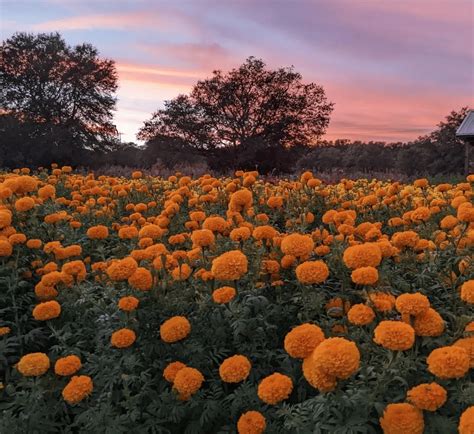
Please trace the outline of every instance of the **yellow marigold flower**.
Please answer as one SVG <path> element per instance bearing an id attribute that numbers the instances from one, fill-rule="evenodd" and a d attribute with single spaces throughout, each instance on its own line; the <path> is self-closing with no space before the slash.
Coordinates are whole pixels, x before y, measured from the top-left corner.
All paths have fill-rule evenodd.
<path id="1" fill-rule="evenodd" d="M 396 300 L 394 296 L 388 293 L 380 292 L 373 292 L 369 294 L 369 299 L 373 305 L 376 310 L 380 312 L 386 312 L 390 311 L 394 308 Z"/>
<path id="2" fill-rule="evenodd" d="M 11 256 L 11 255 L 13 252 L 13 248 L 11 244 L 6 240 L 1 240 L 0 238 L 0 257 L 6 257 Z"/>
<path id="3" fill-rule="evenodd" d="M 447 391 L 437 383 L 434 382 L 429 384 L 427 383 L 419 385 L 410 389 L 407 393 L 407 400 L 421 410 L 431 411 L 435 411 L 445 404 L 447 397 Z"/>
<path id="4" fill-rule="evenodd" d="M 37 304 L 33 310 L 33 316 L 36 320 L 40 321 L 44 321 L 56 318 L 60 315 L 61 311 L 61 305 L 56 301 L 52 300 Z"/>
<path id="5" fill-rule="evenodd" d="M 299 265 L 296 269 L 296 276 L 299 282 L 303 284 L 317 284 L 322 283 L 328 278 L 329 274 L 329 270 L 326 264 L 322 261 L 306 261 Z"/>
<path id="6" fill-rule="evenodd" d="M 339 379 L 346 379 L 359 369 L 360 359 L 360 353 L 355 343 L 340 337 L 334 337 L 325 340 L 315 348 L 311 356 L 315 367 L 319 369 L 329 376 Z"/>
<path id="7" fill-rule="evenodd" d="M 239 250 L 232 250 L 221 255 L 213 260 L 212 263 L 211 271 L 215 278 L 219 280 L 238 280 L 248 271 L 248 261 L 246 256 Z"/>
<path id="8" fill-rule="evenodd" d="M 467 338 L 462 338 L 456 341 L 453 345 L 465 349 L 469 357 L 470 361 L 470 368 L 474 368 L 474 337 L 465 337 Z"/>
<path id="9" fill-rule="evenodd" d="M 6 326 L 2 326 L 4 327 L 0 327 L 0 336 L 3 336 L 9 334 L 11 332 L 11 328 Z"/>
<path id="10" fill-rule="evenodd" d="M 337 382 L 336 377 L 327 374 L 319 367 L 315 363 L 311 356 L 304 359 L 302 367 L 303 375 L 310 385 L 315 388 L 324 393 L 329 392 L 335 389 Z"/>
<path id="11" fill-rule="evenodd" d="M 137 308 L 139 304 L 139 300 L 135 297 L 131 296 L 125 296 L 127 297 L 122 297 L 119 301 L 118 305 L 120 310 L 127 312 L 131 312 Z"/>
<path id="12" fill-rule="evenodd" d="M 410 349 L 413 345 L 415 341 L 415 330 L 409 325 L 400 321 L 381 321 L 374 331 L 374 342 L 388 349 L 395 351 L 404 351 Z"/>
<path id="13" fill-rule="evenodd" d="M 431 308 L 426 311 L 416 316 L 413 322 L 413 327 L 417 336 L 429 336 L 434 337 L 439 336 L 443 333 L 445 326 L 445 322 L 437 311 Z"/>
<path id="14" fill-rule="evenodd" d="M 35 202 L 33 198 L 29 197 L 24 197 L 17 200 L 16 199 L 15 205 L 15 209 L 20 212 L 26 212 L 30 210 L 35 206 Z"/>
<path id="15" fill-rule="evenodd" d="M 249 411 L 242 414 L 239 419 L 237 423 L 237 428 L 238 434 L 261 434 L 265 431 L 266 427 L 266 421 L 264 416 L 260 412 L 256 411 Z"/>
<path id="16" fill-rule="evenodd" d="M 223 361 L 219 368 L 219 374 L 222 380 L 227 383 L 237 383 L 245 380 L 248 376 L 250 372 L 251 368 L 251 364 L 250 360 L 246 357 L 242 355 L 235 355 L 228 358 Z"/>
<path id="17" fill-rule="evenodd" d="M 235 288 L 229 286 L 225 286 L 217 289 L 213 291 L 212 296 L 214 302 L 220 304 L 224 304 L 229 302 L 236 296 L 236 292 Z"/>
<path id="18" fill-rule="evenodd" d="M 137 270 L 138 266 L 136 260 L 131 257 L 126 257 L 126 258 L 113 262 L 106 270 L 107 274 L 111 280 L 115 281 L 119 281 L 126 280 Z"/>
<path id="19" fill-rule="evenodd" d="M 167 365 L 163 372 L 163 376 L 165 380 L 171 383 L 174 383 L 175 378 L 178 372 L 187 366 L 184 363 L 177 361 L 173 362 L 172 362 Z"/>
<path id="20" fill-rule="evenodd" d="M 160 335 L 162 340 L 167 343 L 173 343 L 181 340 L 187 337 L 191 330 L 191 325 L 186 317 L 180 316 L 174 316 L 163 323 L 160 327 Z"/>
<path id="21" fill-rule="evenodd" d="M 464 282 L 462 286 L 461 287 L 461 299 L 465 302 L 469 304 L 474 304 L 474 280 L 470 280 L 465 282 Z"/>
<path id="22" fill-rule="evenodd" d="M 109 231 L 107 227 L 102 225 L 96 225 L 98 226 L 93 226 L 88 229 L 87 232 L 87 236 L 91 239 L 104 239 L 108 237 L 109 235 Z"/>
<path id="23" fill-rule="evenodd" d="M 134 331 L 130 329 L 126 328 L 122 328 L 112 333 L 111 338 L 111 345 L 116 348 L 125 348 L 130 347 L 134 343 L 136 339 L 136 335 Z"/>
<path id="24" fill-rule="evenodd" d="M 430 307 L 430 303 L 427 297 L 421 293 L 417 292 L 412 294 L 408 293 L 403 294 L 397 297 L 396 301 L 395 306 L 398 311 L 403 314 L 416 316 L 425 313 Z"/>
<path id="25" fill-rule="evenodd" d="M 187 400 L 201 388 L 204 378 L 200 371 L 194 368 L 184 367 L 178 371 L 175 377 L 173 385 L 174 389 L 178 392 L 182 400 Z"/>
<path id="26" fill-rule="evenodd" d="M 474 431 L 474 406 L 470 406 L 463 412 L 460 418 L 459 425 L 458 430 L 459 428 L 459 434 L 472 434 Z"/>
<path id="27" fill-rule="evenodd" d="M 293 390 L 293 383 L 290 377 L 279 373 L 275 373 L 266 377 L 259 383 L 258 388 L 258 396 L 261 400 L 267 404 L 274 405 L 288 398 Z"/>
<path id="28" fill-rule="evenodd" d="M 352 306 L 348 312 L 347 316 L 350 323 L 360 326 L 367 325 L 373 322 L 375 318 L 375 313 L 372 308 L 364 304 L 357 304 Z"/>
<path id="29" fill-rule="evenodd" d="M 383 415 L 380 419 L 380 424 L 383 430 L 384 434 L 423 434 L 424 428 L 423 412 L 409 403 L 398 403 L 396 404 L 389 404 L 385 409 Z"/>
<path id="30" fill-rule="evenodd" d="M 348 268 L 355 269 L 363 267 L 377 267 L 380 263 L 382 259 L 382 253 L 379 246 L 374 243 L 366 243 L 359 245 L 354 245 L 347 248 L 344 252 L 343 256 L 343 260 L 345 264 Z"/>
<path id="31" fill-rule="evenodd" d="M 306 324 L 302 324 L 294 328 L 285 336 L 284 343 L 285 350 L 292 358 L 308 358 L 314 350 L 325 338 L 323 331 L 317 326 L 313 324 L 307 323 Z"/>
<path id="32" fill-rule="evenodd" d="M 459 346 L 445 346 L 433 350 L 427 358 L 428 370 L 437 377 L 443 379 L 461 378 L 468 372 L 470 365 L 469 355 L 465 349 Z"/>
<path id="33" fill-rule="evenodd" d="M 146 291 L 150 290 L 153 284 L 153 278 L 151 272 L 147 269 L 142 267 L 138 267 L 128 279 L 128 282 L 131 287 L 142 291 Z"/>
<path id="34" fill-rule="evenodd" d="M 50 361 L 47 355 L 43 353 L 39 352 L 37 353 L 31 353 L 26 355 L 22 357 L 16 366 L 17 369 L 22 375 L 27 377 L 32 376 L 40 376 L 46 373 L 50 366 Z"/>
<path id="35" fill-rule="evenodd" d="M 69 376 L 75 374 L 82 366 L 81 360 L 78 356 L 74 355 L 63 357 L 57 360 L 54 367 L 55 373 L 60 376 Z"/>
<path id="36" fill-rule="evenodd" d="M 351 276 L 352 281 L 357 284 L 364 285 L 373 285 L 377 282 L 379 277 L 378 275 L 378 270 L 374 267 L 369 266 L 365 267 L 361 267 L 356 269 L 352 271 Z"/>
<path id="37" fill-rule="evenodd" d="M 286 255 L 291 255 L 300 258 L 309 256 L 314 248 L 314 242 L 311 236 L 294 233 L 284 237 L 281 243 L 281 248 L 282 252 Z"/>
<path id="38" fill-rule="evenodd" d="M 73 376 L 62 392 L 63 399 L 70 404 L 76 404 L 80 402 L 92 393 L 93 389 L 93 384 L 92 379 L 88 376 L 83 375 L 79 376 Z"/>

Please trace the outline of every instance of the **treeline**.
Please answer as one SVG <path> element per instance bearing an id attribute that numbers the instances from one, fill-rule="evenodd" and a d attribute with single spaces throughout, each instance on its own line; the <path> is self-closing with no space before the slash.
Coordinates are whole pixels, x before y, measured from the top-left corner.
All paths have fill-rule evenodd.
<path id="1" fill-rule="evenodd" d="M 466 108 L 453 112 L 430 134 L 408 143 L 352 142 L 347 140 L 325 141 L 324 135 L 329 124 L 333 106 L 328 100 L 322 86 L 314 83 L 304 83 L 301 75 L 292 68 L 269 69 L 262 60 L 250 57 L 240 66 L 227 72 L 213 71 L 211 77 L 197 82 L 190 92 L 168 101 L 145 121 L 137 136 L 145 144 L 122 143 L 113 121 L 118 81 L 114 60 L 100 58 L 96 48 L 88 43 L 70 47 L 59 34 L 36 34 L 18 33 L 2 42 L 0 49 L 0 167 L 30 167 L 47 166 L 53 162 L 96 169 L 105 166 L 124 166 L 148 169 L 157 165 L 166 169 L 199 166 L 218 172 L 227 172 L 236 169 L 256 169 L 262 173 L 290 173 L 296 170 L 311 169 L 319 171 L 368 172 L 397 172 L 403 174 L 454 174 L 463 172 L 463 143 L 456 139 L 455 131 L 467 113 Z"/>

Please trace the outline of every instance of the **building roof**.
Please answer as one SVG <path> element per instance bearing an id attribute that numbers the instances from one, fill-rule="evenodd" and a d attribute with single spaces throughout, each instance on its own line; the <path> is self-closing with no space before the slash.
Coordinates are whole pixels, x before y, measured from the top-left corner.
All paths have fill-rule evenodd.
<path id="1" fill-rule="evenodd" d="M 470 110 L 459 127 L 458 128 L 456 132 L 456 136 L 463 138 L 474 138 L 474 110 Z"/>

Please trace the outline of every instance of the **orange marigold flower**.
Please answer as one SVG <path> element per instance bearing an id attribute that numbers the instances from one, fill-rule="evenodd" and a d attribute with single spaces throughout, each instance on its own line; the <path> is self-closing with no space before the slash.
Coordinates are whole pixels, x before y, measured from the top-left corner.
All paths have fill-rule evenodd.
<path id="1" fill-rule="evenodd" d="M 396 300 L 394 296 L 388 293 L 380 292 L 373 292 L 369 294 L 369 299 L 373 305 L 376 310 L 380 312 L 386 312 L 390 311 L 394 308 Z"/>
<path id="2" fill-rule="evenodd" d="M 246 357 L 242 355 L 235 355 L 228 358 L 223 361 L 219 368 L 219 374 L 222 380 L 227 383 L 237 383 L 245 380 L 248 376 L 250 372 L 251 368 L 251 364 L 250 360 Z"/>
<path id="3" fill-rule="evenodd" d="M 13 252 L 13 246 L 6 240 L 1 240 L 0 238 L 0 257 L 6 257 L 11 256 L 11 255 Z"/>
<path id="4" fill-rule="evenodd" d="M 256 411 L 249 411 L 242 414 L 239 419 L 237 423 L 237 428 L 238 434 L 261 434 L 265 431 L 266 427 L 266 421 L 264 416 L 260 412 Z"/>
<path id="5" fill-rule="evenodd" d="M 377 268 L 370 266 L 365 267 L 361 267 L 356 269 L 352 271 L 351 276 L 352 281 L 357 284 L 364 285 L 373 285 L 377 282 L 379 277 Z"/>
<path id="6" fill-rule="evenodd" d="M 53 300 L 52 301 L 48 301 L 40 303 L 34 307 L 33 312 L 33 316 L 36 320 L 40 321 L 44 321 L 56 318 L 60 315 L 61 311 L 61 306 L 57 301 Z"/>
<path id="7" fill-rule="evenodd" d="M 431 308 L 423 313 L 416 316 L 413 322 L 413 327 L 417 336 L 429 336 L 433 337 L 440 336 L 443 332 L 445 327 L 445 323 L 443 319 L 437 311 Z"/>
<path id="8" fill-rule="evenodd" d="M 214 302 L 220 304 L 224 304 L 229 302 L 236 296 L 236 292 L 235 288 L 228 286 L 223 286 L 213 291 L 212 296 Z"/>
<path id="9" fill-rule="evenodd" d="M 469 357 L 470 361 L 470 368 L 474 368 L 474 337 L 465 337 L 467 338 L 462 338 L 456 341 L 453 345 L 465 349 Z"/>
<path id="10" fill-rule="evenodd" d="M 93 226 L 88 229 L 87 232 L 87 236 L 91 239 L 104 239 L 108 237 L 109 235 L 109 231 L 107 227 L 103 225 L 96 225 L 98 226 Z"/>
<path id="11" fill-rule="evenodd" d="M 187 366 L 184 363 L 177 361 L 173 362 L 172 362 L 167 365 L 163 372 L 163 376 L 165 380 L 171 383 L 174 383 L 175 378 L 178 372 Z"/>
<path id="12" fill-rule="evenodd" d="M 178 371 L 175 377 L 173 385 L 174 389 L 178 392 L 182 400 L 187 400 L 201 388 L 204 378 L 200 371 L 194 368 L 188 367 L 184 367 Z"/>
<path id="13" fill-rule="evenodd" d="M 474 406 L 470 406 L 463 412 L 460 418 L 459 425 L 458 430 L 459 428 L 459 434 L 472 434 L 474 431 Z"/>
<path id="14" fill-rule="evenodd" d="M 333 377 L 340 379 L 346 379 L 359 369 L 360 359 L 360 353 L 355 343 L 341 337 L 334 337 L 325 340 L 319 345 L 316 348 L 311 355 L 315 368 L 319 369 L 327 375 Z"/>
<path id="15" fill-rule="evenodd" d="M 408 293 L 403 294 L 397 297 L 395 305 L 398 311 L 403 314 L 412 315 L 416 316 L 425 313 L 430 307 L 430 303 L 427 297 L 421 293 L 417 292 L 412 294 Z"/>
<path id="16" fill-rule="evenodd" d="M 325 372 L 315 363 L 313 358 L 311 356 L 304 359 L 302 367 L 303 375 L 310 385 L 315 388 L 324 393 L 334 390 L 337 384 L 337 380 L 336 377 L 329 375 Z"/>
<path id="17" fill-rule="evenodd" d="M 208 229 L 214 232 L 222 233 L 227 229 L 228 225 L 228 224 L 225 219 L 219 216 L 211 216 L 213 217 L 208 217 L 204 220 L 203 225 L 202 224 L 203 229 Z"/>
<path id="18" fill-rule="evenodd" d="M 314 247 L 314 242 L 311 236 L 294 233 L 284 237 L 281 243 L 281 248 L 282 252 L 286 255 L 292 255 L 298 258 L 305 257 L 309 256 L 312 251 Z"/>
<path id="19" fill-rule="evenodd" d="M 251 234 L 251 232 L 249 228 L 244 226 L 233 229 L 230 233 L 229 238 L 234 241 L 239 242 L 244 241 L 250 238 Z"/>
<path id="20" fill-rule="evenodd" d="M 364 304 L 357 304 L 352 306 L 348 312 L 348 318 L 349 322 L 355 325 L 361 326 L 370 324 L 375 318 L 375 313 L 372 308 Z"/>
<path id="21" fill-rule="evenodd" d="M 421 410 L 435 411 L 445 404 L 447 397 L 447 391 L 437 383 L 434 382 L 429 384 L 427 383 L 419 385 L 410 389 L 407 393 L 407 400 Z"/>
<path id="22" fill-rule="evenodd" d="M 70 404 L 76 404 L 80 402 L 92 393 L 93 389 L 93 384 L 92 379 L 88 376 L 83 375 L 79 376 L 73 376 L 62 392 L 63 399 Z"/>
<path id="23" fill-rule="evenodd" d="M 142 291 L 146 291 L 150 290 L 153 284 L 153 278 L 151 272 L 147 269 L 142 267 L 138 267 L 134 272 L 128 279 L 128 282 L 131 287 Z"/>
<path id="24" fill-rule="evenodd" d="M 412 231 L 405 231 L 401 232 L 397 232 L 392 236 L 391 241 L 394 246 L 401 249 L 404 248 L 414 248 L 418 242 L 420 236 L 416 232 Z"/>
<path id="25" fill-rule="evenodd" d="M 78 356 L 74 355 L 63 357 L 57 360 L 54 367 L 55 373 L 60 376 L 69 376 L 75 374 L 82 366 L 81 360 Z"/>
<path id="26" fill-rule="evenodd" d="M 364 244 L 349 246 L 344 252 L 343 257 L 343 261 L 348 268 L 354 269 L 364 267 L 377 267 L 380 263 L 382 259 L 382 253 L 380 248 L 377 244 L 373 243 L 364 243 Z"/>
<path id="27" fill-rule="evenodd" d="M 191 325 L 187 319 L 183 316 L 175 316 L 165 321 L 160 327 L 160 335 L 162 340 L 167 343 L 173 343 L 181 340 L 187 337 L 191 330 Z"/>
<path id="28" fill-rule="evenodd" d="M 427 358 L 428 370 L 430 372 L 440 379 L 448 379 L 461 378 L 468 372 L 470 365 L 469 355 L 465 349 L 459 346 L 445 346 L 433 350 Z"/>
<path id="29" fill-rule="evenodd" d="M 2 326 L 4 327 L 0 327 L 0 336 L 4 336 L 10 333 L 11 332 L 11 328 L 6 326 Z"/>
<path id="30" fill-rule="evenodd" d="M 388 349 L 395 351 L 404 351 L 410 349 L 413 345 L 415 341 L 415 330 L 409 325 L 400 321 L 381 321 L 374 331 L 374 342 Z"/>
<path id="31" fill-rule="evenodd" d="M 111 338 L 111 345 L 116 348 L 126 348 L 131 346 L 135 342 L 136 338 L 136 334 L 133 330 L 126 328 L 122 328 L 112 333 Z"/>
<path id="32" fill-rule="evenodd" d="M 15 205 L 15 209 L 20 212 L 25 212 L 30 210 L 35 206 L 35 202 L 33 198 L 29 197 L 24 197 L 17 200 L 16 199 Z"/>
<path id="33" fill-rule="evenodd" d="M 198 247 L 208 247 L 212 246 L 215 242 L 215 236 L 213 232 L 211 230 L 207 229 L 200 229 L 202 230 L 197 230 L 193 231 L 191 235 L 191 239 L 193 244 L 193 248 Z"/>
<path id="34" fill-rule="evenodd" d="M 271 240 L 278 235 L 278 233 L 272 226 L 266 225 L 262 225 L 264 226 L 259 226 L 254 229 L 252 233 L 252 237 L 256 240 L 258 241 L 265 240 Z"/>
<path id="35" fill-rule="evenodd" d="M 46 373 L 50 366 L 50 361 L 47 355 L 40 352 L 28 354 L 22 357 L 16 366 L 17 369 L 22 375 L 27 377 L 32 376 L 40 376 Z"/>
<path id="36" fill-rule="evenodd" d="M 239 250 L 232 250 L 221 255 L 213 260 L 212 263 L 211 271 L 215 278 L 219 280 L 238 280 L 248 271 L 248 261 L 246 256 Z"/>
<path id="37" fill-rule="evenodd" d="M 474 280 L 470 280 L 465 282 L 464 282 L 462 286 L 461 287 L 461 299 L 465 302 L 469 304 L 474 304 Z"/>
<path id="38" fill-rule="evenodd" d="M 39 239 L 29 239 L 26 244 L 28 248 L 33 249 L 37 249 L 41 248 L 42 244 L 42 241 Z"/>
<path id="39" fill-rule="evenodd" d="M 423 412 L 409 403 L 398 403 L 396 404 L 389 404 L 385 409 L 383 415 L 380 419 L 380 424 L 383 430 L 384 434 L 404 434 L 408 433 L 413 434 L 423 434 L 424 428 Z"/>
<path id="40" fill-rule="evenodd" d="M 107 274 L 111 280 L 115 281 L 119 281 L 126 280 L 137 270 L 138 266 L 136 260 L 131 257 L 126 257 L 126 258 L 113 262 L 106 270 Z"/>
<path id="41" fill-rule="evenodd" d="M 323 331 L 317 326 L 313 324 L 308 323 L 302 324 L 294 328 L 286 334 L 284 341 L 284 347 L 286 352 L 293 358 L 301 358 L 303 359 L 309 356 L 314 350 L 325 338 Z"/>
<path id="42" fill-rule="evenodd" d="M 329 274 L 329 270 L 325 262 L 321 261 L 306 261 L 299 265 L 296 269 L 296 276 L 299 282 L 303 284 L 317 284 L 322 283 L 328 278 Z"/>
<path id="43" fill-rule="evenodd" d="M 290 377 L 279 373 L 275 373 L 266 377 L 262 380 L 258 386 L 258 397 L 264 402 L 271 405 L 274 405 L 288 398 L 293 390 L 293 383 Z"/>
<path id="44" fill-rule="evenodd" d="M 120 310 L 127 312 L 131 312 L 137 308 L 139 304 L 139 300 L 135 297 L 131 296 L 125 296 L 127 297 L 122 297 L 119 301 L 118 305 Z"/>

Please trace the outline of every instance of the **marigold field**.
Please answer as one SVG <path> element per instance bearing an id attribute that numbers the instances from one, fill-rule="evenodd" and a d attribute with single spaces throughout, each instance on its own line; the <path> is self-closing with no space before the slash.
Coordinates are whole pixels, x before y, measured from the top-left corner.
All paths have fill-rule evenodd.
<path id="1" fill-rule="evenodd" d="M 208 175 L 195 179 L 179 174 L 163 179 L 134 172 L 129 179 L 78 173 L 54 166 L 33 173 L 26 169 L 0 174 L 0 404 L 2 433 L 297 433 L 474 434 L 474 389 L 470 370 L 474 365 L 474 221 L 473 192 L 474 174 L 459 184 L 430 185 L 424 178 L 409 184 L 362 179 L 327 185 L 308 171 L 296 179 L 267 182 L 255 172 L 237 172 L 233 178 L 218 178 Z"/>

